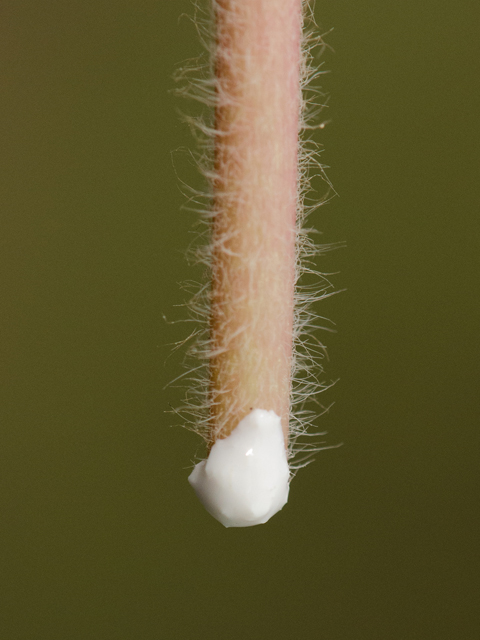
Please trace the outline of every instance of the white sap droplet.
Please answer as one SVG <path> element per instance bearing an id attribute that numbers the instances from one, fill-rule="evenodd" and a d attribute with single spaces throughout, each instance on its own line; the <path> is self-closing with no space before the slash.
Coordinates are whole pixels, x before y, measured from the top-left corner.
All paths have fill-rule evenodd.
<path id="1" fill-rule="evenodd" d="M 244 527 L 265 523 L 287 503 L 289 489 L 289 470 L 280 417 L 273 411 L 255 409 L 244 418 L 227 438 L 217 440 L 213 446 L 207 459 L 197 464 L 189 477 L 189 481 L 206 510 L 226 527 Z"/>

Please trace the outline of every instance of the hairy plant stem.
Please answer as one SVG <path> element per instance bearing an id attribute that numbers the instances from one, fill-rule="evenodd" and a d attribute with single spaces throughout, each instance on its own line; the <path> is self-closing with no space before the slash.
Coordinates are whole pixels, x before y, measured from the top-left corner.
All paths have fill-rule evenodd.
<path id="1" fill-rule="evenodd" d="M 301 68 L 302 0 L 216 0 L 216 79 L 214 202 L 210 341 L 211 347 L 211 442 L 226 437 L 251 410 L 257 408 L 275 411 L 281 418 L 287 446 L 291 383 L 298 187 L 299 122 L 301 105 L 300 77 Z"/>

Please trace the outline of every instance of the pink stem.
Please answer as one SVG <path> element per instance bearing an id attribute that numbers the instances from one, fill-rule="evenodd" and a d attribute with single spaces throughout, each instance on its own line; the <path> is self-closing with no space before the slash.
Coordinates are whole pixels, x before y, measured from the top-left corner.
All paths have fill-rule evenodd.
<path id="1" fill-rule="evenodd" d="M 291 383 L 294 281 L 295 282 L 298 139 L 301 100 L 300 87 L 302 0 L 217 0 L 216 115 L 215 158 L 211 346 L 212 443 L 219 437 L 226 437 L 251 410 L 257 408 L 275 411 L 281 418 L 287 444 Z"/>

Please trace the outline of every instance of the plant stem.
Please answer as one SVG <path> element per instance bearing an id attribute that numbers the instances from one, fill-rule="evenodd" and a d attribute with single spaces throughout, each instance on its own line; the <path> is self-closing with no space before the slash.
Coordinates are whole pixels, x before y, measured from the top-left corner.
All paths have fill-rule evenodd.
<path id="1" fill-rule="evenodd" d="M 302 0 L 216 0 L 216 84 L 215 155 L 211 335 L 211 442 L 227 436 L 252 409 L 272 410 L 280 416 L 287 446 L 291 382 L 296 242 L 299 119 L 301 104 L 300 82 L 302 15 Z"/>

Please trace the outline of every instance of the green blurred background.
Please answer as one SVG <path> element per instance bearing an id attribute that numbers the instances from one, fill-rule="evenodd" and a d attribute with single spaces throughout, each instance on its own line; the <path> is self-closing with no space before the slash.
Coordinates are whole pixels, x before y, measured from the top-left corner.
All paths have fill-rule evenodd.
<path id="1" fill-rule="evenodd" d="M 186 336 L 186 326 L 164 323 L 182 317 L 180 281 L 199 276 L 183 260 L 195 216 L 179 210 L 184 202 L 175 173 L 195 182 L 193 170 L 181 157 L 174 170 L 171 151 L 193 143 L 176 110 L 189 108 L 170 93 L 175 65 L 200 51 L 193 26 L 179 15 L 191 9 L 188 0 L 151 0 L 110 2 L 6 0 L 2 3 L 1 39 L 1 386 L 0 637 L 5 640 L 128 640 L 228 638 L 353 640 L 480 639 L 478 537 L 479 389 L 479 158 L 478 149 L 479 69 L 478 5 L 472 1 L 317 2 L 316 17 L 334 52 L 326 51 L 323 86 L 331 95 L 328 127 L 316 137 L 325 144 L 323 159 L 339 195 L 311 219 L 327 243 L 345 239 L 349 248 L 325 255 L 318 265 L 347 291 L 320 304 L 317 310 L 336 321 L 338 333 L 319 335 L 329 347 L 328 377 L 341 379 L 322 399 L 334 407 L 317 422 L 328 444 L 344 443 L 343 447 L 323 452 L 293 481 L 289 505 L 266 526 L 226 530 L 203 511 L 185 479 L 201 445 L 193 434 L 172 425 L 169 406 L 179 404 L 181 391 L 163 386 L 183 371 L 167 344 Z"/>

